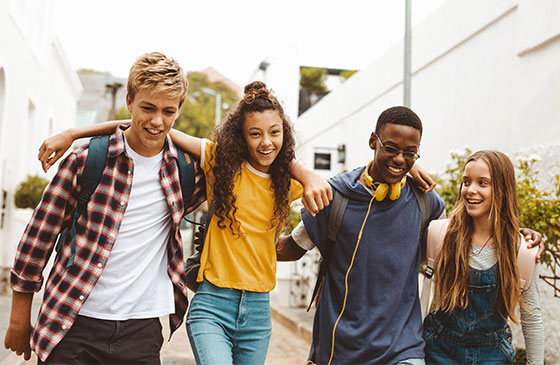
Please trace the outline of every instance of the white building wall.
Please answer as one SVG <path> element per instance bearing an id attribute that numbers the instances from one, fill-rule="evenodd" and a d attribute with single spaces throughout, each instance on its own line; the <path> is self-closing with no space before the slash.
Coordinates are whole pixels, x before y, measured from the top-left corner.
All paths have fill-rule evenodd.
<path id="1" fill-rule="evenodd" d="M 419 163 L 428 170 L 442 172 L 450 155 L 448 151 L 468 145 L 473 149 L 498 149 L 514 157 L 536 153 L 543 157 L 541 178 L 547 178 L 560 171 L 560 110 L 557 103 L 560 90 L 560 2 L 553 0 L 474 0 L 470 1 L 449 0 L 412 31 L 412 107 L 422 119 L 424 127 Z M 298 119 L 296 125 L 302 143 L 298 157 L 308 166 L 313 166 L 313 153 L 325 147 L 334 149 L 339 144 L 346 144 L 346 169 L 365 165 L 372 159 L 373 153 L 368 146 L 368 140 L 380 113 L 388 107 L 402 104 L 403 46 L 402 40 L 367 68 L 357 73 L 344 84 L 326 96 Z M 555 317 L 560 301 L 543 282 L 540 286 L 545 328 L 546 359 L 548 363 L 560 363 L 560 356 L 558 352 L 560 321 Z M 514 332 L 516 346 L 522 346 L 522 337 L 518 327 Z M 326 177 L 342 170 L 339 166 L 337 171 L 326 171 Z"/>
<path id="2" fill-rule="evenodd" d="M 0 139 L 0 191 L 7 191 L 7 196 L 4 202 L 0 192 L 0 204 L 5 204 L 3 224 L 0 230 L 0 274 L 12 265 L 16 246 L 30 215 L 30 211 L 24 211 L 14 208 L 14 194 L 20 182 L 30 174 L 40 174 L 49 180 L 55 172 L 44 175 L 37 160 L 37 153 L 41 141 L 53 133 L 74 126 L 77 100 L 81 92 L 81 85 L 75 73 L 70 67 L 62 50 L 52 31 L 51 10 L 53 1 L 25 0 L 0 0 L 0 99 Z"/>
<path id="3" fill-rule="evenodd" d="M 546 23 L 551 11 L 534 10 L 534 6 L 517 6 L 519 1 L 505 0 L 490 2 L 449 0 L 431 16 L 413 30 L 413 50 L 412 107 L 419 115 L 425 127 L 421 149 L 421 165 L 433 171 L 442 170 L 450 149 L 470 145 L 472 149 L 495 148 L 510 152 L 535 144 L 560 142 L 560 110 L 554 106 L 560 91 L 560 53 L 560 22 L 555 22 L 555 36 L 550 35 L 550 26 L 544 26 L 540 36 L 532 35 L 532 42 L 520 41 L 520 19 L 532 18 L 532 24 L 541 22 Z M 296 127 L 303 143 L 300 155 L 307 165 L 312 166 L 314 148 L 321 146 L 334 148 L 341 143 L 347 144 L 347 168 L 367 163 L 372 154 L 367 145 L 368 136 L 373 130 L 379 113 L 388 107 L 402 103 L 402 63 L 403 47 L 401 41 L 366 69 L 360 71 L 339 88 L 330 93 L 298 119 Z M 555 2 L 542 0 L 540 6 L 558 7 Z"/>

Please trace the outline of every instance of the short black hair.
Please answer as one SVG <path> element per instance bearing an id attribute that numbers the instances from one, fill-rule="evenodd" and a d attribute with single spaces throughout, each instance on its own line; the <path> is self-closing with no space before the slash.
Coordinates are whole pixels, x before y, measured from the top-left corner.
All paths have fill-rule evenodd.
<path id="1" fill-rule="evenodd" d="M 386 124 L 394 124 L 407 125 L 419 130 L 421 136 L 423 130 L 422 123 L 418 115 L 408 108 L 403 106 L 395 106 L 385 110 L 379 115 L 375 130 L 375 132 L 378 137 Z"/>

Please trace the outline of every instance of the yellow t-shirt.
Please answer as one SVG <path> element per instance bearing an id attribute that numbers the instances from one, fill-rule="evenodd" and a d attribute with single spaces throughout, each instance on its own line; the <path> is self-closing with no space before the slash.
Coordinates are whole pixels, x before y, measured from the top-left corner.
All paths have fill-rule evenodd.
<path id="1" fill-rule="evenodd" d="M 259 292 L 268 292 L 275 288 L 276 282 L 276 258 L 275 241 L 276 227 L 271 227 L 274 208 L 274 195 L 270 176 L 255 169 L 248 162 L 244 162 L 235 179 L 233 191 L 237 199 L 235 204 L 237 208 L 236 217 L 240 224 L 240 235 L 233 235 L 227 221 L 225 230 L 217 225 L 218 217 L 214 215 L 210 223 L 201 257 L 201 265 L 198 276 L 196 281 L 201 281 L 205 278 L 216 286 Z M 213 194 L 214 177 L 211 168 L 214 161 L 216 146 L 214 142 L 203 140 L 201 158 L 201 163 L 206 179 L 208 203 L 212 202 Z M 292 178 L 289 197 L 290 203 L 302 195 L 302 186 Z"/>

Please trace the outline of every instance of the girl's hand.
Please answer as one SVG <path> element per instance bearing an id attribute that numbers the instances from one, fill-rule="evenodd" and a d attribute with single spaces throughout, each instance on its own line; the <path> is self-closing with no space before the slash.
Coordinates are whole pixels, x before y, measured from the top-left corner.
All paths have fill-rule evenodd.
<path id="1" fill-rule="evenodd" d="M 127 127 L 131 124 L 131 120 L 120 120 L 116 121 L 110 121 L 77 128 L 71 128 L 49 138 L 44 141 L 39 150 L 38 158 L 41 162 L 43 170 L 46 172 L 55 162 L 61 158 L 75 140 L 80 138 L 91 137 L 110 134 L 119 126 L 123 127 Z"/>
<path id="2" fill-rule="evenodd" d="M 304 190 L 302 196 L 302 203 L 307 212 L 314 216 L 326 206 L 328 206 L 330 202 L 333 198 L 332 193 L 332 188 L 326 179 L 315 173 L 312 173 L 307 176 L 303 185 Z"/>
<path id="3" fill-rule="evenodd" d="M 425 170 L 417 163 L 415 163 L 408 173 L 418 182 L 419 189 L 427 193 L 431 191 L 435 188 L 435 183 L 430 174 Z"/>
<path id="4" fill-rule="evenodd" d="M 66 130 L 46 139 L 42 144 L 39 149 L 38 158 L 42 165 L 44 172 L 46 172 L 55 162 L 59 160 L 70 147 L 74 140 L 74 134 L 73 129 L 68 129 Z"/>

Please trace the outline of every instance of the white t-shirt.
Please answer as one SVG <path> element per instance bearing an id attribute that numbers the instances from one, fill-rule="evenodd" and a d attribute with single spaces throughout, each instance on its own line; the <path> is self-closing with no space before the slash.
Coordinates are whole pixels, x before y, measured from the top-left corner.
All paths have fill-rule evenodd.
<path id="1" fill-rule="evenodd" d="M 96 285 L 79 312 L 80 315 L 100 319 L 121 320 L 158 317 L 174 312 L 173 285 L 167 273 L 167 245 L 171 228 L 171 212 L 167 204 L 160 182 L 160 170 L 162 163 L 163 151 L 152 157 L 141 156 L 132 150 L 125 140 L 126 153 L 132 158 L 134 166 L 132 186 L 128 203 L 118 234 L 106 265 Z"/>

